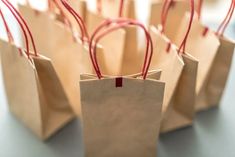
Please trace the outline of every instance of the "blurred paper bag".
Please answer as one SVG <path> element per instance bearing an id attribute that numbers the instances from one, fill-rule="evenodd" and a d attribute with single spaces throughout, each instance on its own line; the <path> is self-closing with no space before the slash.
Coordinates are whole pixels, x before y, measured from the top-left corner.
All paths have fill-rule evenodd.
<path id="1" fill-rule="evenodd" d="M 21 56 L 18 51 L 18 48 L 2 41 L 0 43 L 2 66 L 4 82 L 10 110 L 18 118 L 38 136 L 43 139 L 47 139 L 75 117 L 70 107 L 70 104 L 64 92 L 63 88 L 51 63 L 50 59 L 42 56 L 34 57 L 30 58 L 31 62 L 25 55 Z"/>
<path id="2" fill-rule="evenodd" d="M 196 103 L 196 110 L 202 110 L 206 106 L 208 105 L 207 98 L 206 88 L 209 74 L 210 74 L 212 68 L 215 61 L 218 50 L 220 43 L 218 37 L 209 29 L 204 27 L 198 20 L 199 19 L 194 19 L 192 24 L 192 28 L 189 35 L 186 46 L 186 52 L 187 52 L 194 57 L 199 61 L 198 70 L 197 82 L 196 87 L 196 96 L 197 94 Z M 182 39 L 183 34 L 185 34 L 183 30 L 181 29 L 178 32 L 177 36 L 174 41 L 178 46 L 179 44 L 179 39 Z M 181 22 L 180 28 L 181 28 L 185 28 L 188 23 L 189 18 L 186 14 L 182 21 Z"/>
<path id="3" fill-rule="evenodd" d="M 93 65 L 96 72 L 97 72 L 97 76 L 89 77 L 86 74 L 81 76 L 86 79 L 80 81 L 83 122 L 84 130 L 85 152 L 85 157 L 107 157 L 114 156 L 131 157 L 129 156 L 141 157 L 145 156 L 152 157 L 156 157 L 156 149 L 161 117 L 161 113 L 164 91 L 164 83 L 156 80 L 159 76 L 159 72 L 148 72 L 148 68 L 146 67 L 151 60 L 148 54 L 146 58 L 148 63 L 144 64 L 145 69 L 141 74 L 125 76 L 121 77 L 103 76 L 95 64 Z M 96 62 L 95 59 L 91 62 Z"/>
<path id="4" fill-rule="evenodd" d="M 35 14 L 34 10 L 26 6 L 20 6 L 20 11 L 27 21 L 31 21 L 29 25 L 35 38 L 35 42 L 37 43 L 37 47 L 40 52 L 47 57 L 51 58 L 52 62 L 64 88 L 74 110 L 80 116 L 80 100 L 76 98 L 78 98 L 80 94 L 80 89 L 76 86 L 76 82 L 80 79 L 80 73 L 88 72 L 91 73 L 93 71 L 90 65 L 89 59 L 89 55 L 85 47 L 80 43 L 78 43 L 73 40 L 72 33 L 61 23 L 50 18 L 46 12 L 39 12 Z M 43 28 L 43 35 L 42 32 L 42 26 Z"/>
<path id="5" fill-rule="evenodd" d="M 151 35 L 155 46 L 154 49 L 154 53 L 151 65 L 152 69 L 158 68 L 162 70 L 161 81 L 165 82 L 166 84 L 164 96 L 162 115 L 161 132 L 163 133 L 175 130 L 184 127 L 191 125 L 194 117 L 194 112 L 195 89 L 197 69 L 197 61 L 192 57 L 186 54 L 182 55 L 182 56 L 178 54 L 177 48 L 171 44 L 169 40 L 154 27 L 150 27 Z"/>
<path id="6" fill-rule="evenodd" d="M 78 85 L 77 87 L 77 82 L 80 78 L 80 73 L 93 73 L 93 69 L 91 66 L 89 57 L 88 46 L 83 44 L 80 42 L 75 42 L 72 37 L 72 34 L 66 26 L 61 23 L 50 18 L 49 14 L 44 12 L 40 12 L 37 14 L 34 13 L 34 10 L 26 6 L 20 6 L 20 11 L 28 21 L 32 21 L 29 25 L 31 26 L 33 34 L 38 38 L 35 39 L 38 45 L 38 49 L 47 57 L 51 58 L 52 62 L 65 90 L 68 97 L 77 115 L 81 116 L 80 105 L 80 99 L 78 99 L 80 95 L 80 89 Z M 98 56 L 101 63 L 101 68 L 105 74 L 116 75 L 119 73 L 121 64 L 123 50 L 122 49 L 125 41 L 123 39 L 125 34 L 122 29 L 117 32 L 109 35 L 101 41 L 101 45 L 103 42 L 107 42 L 110 44 L 99 48 Z M 115 43 L 119 48 L 112 50 Z M 120 42 L 116 44 L 115 40 L 114 42 L 115 36 Z M 111 51 L 120 52 L 115 54 L 111 53 L 107 53 Z M 42 35 L 41 30 L 43 26 L 44 30 Z M 103 52 L 107 52 L 104 56 Z M 105 66 L 107 65 L 113 65 L 111 66 Z M 116 62 L 114 63 L 113 58 Z"/>
<path id="7" fill-rule="evenodd" d="M 235 42 L 232 40 L 225 37 L 220 37 L 220 42 L 221 44 L 217 52 L 216 57 L 214 61 L 213 65 L 208 78 L 207 90 L 208 100 L 208 108 L 219 105 L 221 99 L 224 91 L 229 74 L 232 62 L 234 51 L 235 46 Z"/>
<path id="8" fill-rule="evenodd" d="M 97 5 L 101 5 L 101 11 L 100 11 L 103 16 L 111 18 L 116 18 L 120 16 L 120 13 L 122 17 L 128 17 L 126 18 L 136 19 L 136 8 L 135 10 L 136 4 L 136 0 L 124 0 L 123 2 L 122 9 L 120 8 L 121 6 L 121 0 L 100 0 L 100 4 Z M 122 13 L 119 12 L 122 11 Z"/>

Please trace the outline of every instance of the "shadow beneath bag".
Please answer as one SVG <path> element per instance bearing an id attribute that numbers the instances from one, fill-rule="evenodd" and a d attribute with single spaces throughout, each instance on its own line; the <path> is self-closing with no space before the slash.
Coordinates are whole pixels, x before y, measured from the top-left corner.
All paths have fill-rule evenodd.
<path id="1" fill-rule="evenodd" d="M 182 129 L 162 135 L 161 135 L 158 147 L 158 156 L 161 157 L 173 157 L 171 156 L 178 157 L 197 157 L 201 156 L 202 157 L 227 156 L 228 155 L 223 153 L 226 151 L 221 151 L 221 148 L 225 145 L 226 137 L 223 135 L 232 134 L 227 130 L 229 130 L 226 126 L 226 117 L 224 111 L 219 108 L 215 108 L 198 114 L 197 115 L 193 126 Z"/>
<path id="2" fill-rule="evenodd" d="M 55 151 L 58 156 L 59 157 L 63 157 L 67 156 L 72 157 L 83 157 L 84 155 L 83 139 L 82 130 L 81 120 L 80 119 L 76 119 L 69 124 L 63 129 L 59 131 L 56 135 L 49 139 L 46 143 L 48 147 L 54 151 Z"/>

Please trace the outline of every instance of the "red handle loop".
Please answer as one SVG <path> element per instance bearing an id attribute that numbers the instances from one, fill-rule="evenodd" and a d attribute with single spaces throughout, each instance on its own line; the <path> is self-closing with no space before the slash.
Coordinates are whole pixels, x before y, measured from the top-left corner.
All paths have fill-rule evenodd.
<path id="1" fill-rule="evenodd" d="M 63 18 L 64 22 L 64 24 L 66 24 L 72 31 L 72 26 L 71 22 L 68 17 L 67 17 L 65 13 L 61 7 L 57 0 L 52 0 L 54 4 L 55 4 L 55 5 L 59 10 L 59 11 Z M 49 3 L 50 6 L 48 7 L 52 7 L 52 6 L 51 2 L 50 2 Z M 52 1 L 51 0 L 50 0 L 48 1 Z"/>
<path id="2" fill-rule="evenodd" d="M 220 25 L 216 33 L 218 35 L 223 35 L 225 31 L 228 26 L 229 22 L 230 22 L 234 12 L 235 4 L 235 0 L 232 0 L 230 7 L 225 18 Z"/>
<path id="3" fill-rule="evenodd" d="M 61 1 L 64 6 L 75 19 L 79 26 L 81 33 L 81 39 L 84 43 L 85 37 L 89 42 L 89 35 L 85 25 L 85 23 L 82 18 L 65 0 L 61 0 Z"/>
<path id="4" fill-rule="evenodd" d="M 184 38 L 181 44 L 180 44 L 178 52 L 180 53 L 183 52 L 183 53 L 185 52 L 185 48 L 187 40 L 188 37 L 191 29 L 194 16 L 194 10 L 195 12 L 194 4 L 194 0 L 190 0 L 191 12 L 191 14 L 188 28 Z M 162 32 L 164 32 L 166 20 L 167 20 L 167 17 L 170 7 L 175 4 L 174 0 L 165 0 L 163 5 L 161 17 L 162 28 Z"/>
<path id="5" fill-rule="evenodd" d="M 4 4 L 10 11 L 17 21 L 21 28 L 23 32 L 25 40 L 26 45 L 26 49 L 28 58 L 30 58 L 30 55 L 33 55 L 38 56 L 38 55 L 35 44 L 32 34 L 25 20 L 24 19 L 12 4 L 7 0 L 2 0 L 2 1 Z M 34 54 L 30 54 L 29 46 L 28 37 L 26 31 L 26 30 L 27 30 L 29 37 L 30 37 L 34 52 Z M 24 25 L 26 28 L 26 29 L 25 31 Z"/>
<path id="6" fill-rule="evenodd" d="M 163 4 L 161 15 L 161 20 L 162 30 L 161 30 L 163 34 L 165 30 L 165 26 L 167 19 L 167 15 L 168 17 L 169 10 L 171 7 L 172 6 L 173 6 L 175 2 L 172 0 L 165 0 Z"/>
<path id="7" fill-rule="evenodd" d="M 96 46 L 98 41 L 103 37 L 109 33 L 121 28 L 123 28 L 132 25 L 132 26 L 136 26 L 141 28 L 144 30 L 146 37 L 147 46 L 146 47 L 146 52 L 143 69 L 142 68 L 142 73 L 143 79 L 146 79 L 149 67 L 150 67 L 150 65 L 153 53 L 153 44 L 150 35 L 144 25 L 134 20 L 122 19 L 117 19 L 111 20 L 109 19 L 105 21 L 100 25 L 99 25 L 93 34 L 90 41 L 89 48 L 90 55 L 93 66 L 99 79 L 100 79 L 103 77 L 100 71 L 100 69 L 97 61 L 96 52 Z M 99 32 L 103 30 L 101 29 L 107 29 L 101 33 Z M 150 50 L 150 54 L 149 56 L 149 52 Z M 93 42 L 94 40 L 94 44 Z"/>

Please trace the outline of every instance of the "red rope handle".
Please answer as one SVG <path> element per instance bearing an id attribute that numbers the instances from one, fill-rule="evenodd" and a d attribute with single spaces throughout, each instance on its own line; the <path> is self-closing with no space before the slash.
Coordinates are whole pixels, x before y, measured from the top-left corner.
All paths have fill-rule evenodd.
<path id="1" fill-rule="evenodd" d="M 161 32 L 164 33 L 165 29 L 165 25 L 167 20 L 167 15 L 168 17 L 169 10 L 174 3 L 176 3 L 172 0 L 165 0 L 163 4 L 161 15 L 161 22 L 162 28 Z"/>
<path id="2" fill-rule="evenodd" d="M 123 15 L 124 4 L 124 0 L 120 0 L 119 14 L 119 17 L 122 17 Z"/>
<path id="3" fill-rule="evenodd" d="M 194 16 L 194 10 L 195 12 L 194 4 L 194 0 L 190 0 L 191 12 L 191 14 L 188 28 L 184 38 L 181 44 L 180 44 L 178 52 L 180 53 L 181 51 L 185 52 L 185 48 L 187 40 L 188 37 L 191 29 Z M 166 22 L 170 7 L 172 7 L 174 4 L 175 3 L 174 0 L 165 0 L 163 6 L 161 16 L 162 32 L 164 32 Z"/>
<path id="4" fill-rule="evenodd" d="M 61 1 L 64 6 L 70 13 L 75 19 L 78 24 L 80 28 L 81 34 L 82 35 L 81 39 L 84 43 L 84 41 L 86 37 L 89 42 L 89 35 L 85 25 L 85 23 L 80 15 L 64 0 L 61 0 Z"/>
<path id="5" fill-rule="evenodd" d="M 225 18 L 220 25 L 216 33 L 218 35 L 223 35 L 225 31 L 228 26 L 229 22 L 230 22 L 234 12 L 235 4 L 235 0 L 232 0 L 230 7 Z"/>
<path id="6" fill-rule="evenodd" d="M 199 20 L 201 18 L 202 10 L 203 0 L 198 0 L 198 6 L 197 11 Z"/>
<path id="7" fill-rule="evenodd" d="M 34 55 L 36 56 L 38 55 L 37 52 L 33 37 L 32 38 L 32 34 L 27 24 L 23 18 L 20 14 L 8 0 L 2 0 L 2 1 L 4 4 L 10 11 L 17 21 L 21 28 L 23 32 L 26 43 L 26 49 L 28 58 L 30 58 L 30 55 Z M 34 54 L 30 54 L 29 45 L 28 39 L 26 31 L 27 30 L 28 33 L 30 37 L 34 51 Z M 26 30 L 25 31 L 24 25 L 26 28 Z"/>
<path id="8" fill-rule="evenodd" d="M 71 22 L 67 16 L 66 15 L 62 8 L 60 6 L 57 0 L 52 0 L 57 8 L 58 8 L 63 18 L 64 22 L 64 24 L 66 24 L 72 31 L 72 26 Z M 51 4 L 50 4 L 51 6 L 53 5 Z"/>
<path id="9" fill-rule="evenodd" d="M 89 48 L 90 55 L 94 68 L 99 79 L 100 79 L 103 77 L 100 71 L 100 69 L 97 61 L 96 52 L 96 46 L 98 41 L 103 37 L 109 33 L 118 29 L 132 25 L 137 26 L 143 29 L 145 33 L 146 37 L 147 44 L 146 53 L 144 64 L 142 71 L 143 78 L 146 79 L 149 67 L 151 62 L 153 50 L 153 44 L 150 35 L 145 27 L 140 23 L 134 20 L 121 19 L 109 20 L 109 19 L 105 21 L 100 25 L 99 25 L 93 34 L 90 41 Z M 101 33 L 100 32 L 100 31 L 105 28 L 106 28 L 106 30 Z M 96 43 L 94 44 L 93 45 L 93 40 Z M 149 56 L 149 52 L 150 50 L 150 54 Z M 108 30 L 107 27 L 108 27 L 109 27 Z"/>

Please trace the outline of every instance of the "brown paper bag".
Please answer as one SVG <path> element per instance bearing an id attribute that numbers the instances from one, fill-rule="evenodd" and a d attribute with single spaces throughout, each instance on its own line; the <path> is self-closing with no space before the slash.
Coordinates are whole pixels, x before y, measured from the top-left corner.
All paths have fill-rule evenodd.
<path id="1" fill-rule="evenodd" d="M 161 107 L 163 99 L 164 87 L 164 83 L 151 79 L 144 80 L 133 77 L 124 77 L 122 80 L 123 87 L 119 87 L 115 86 L 115 81 L 118 85 L 118 79 L 110 77 L 99 80 L 93 77 L 90 77 L 80 81 L 83 120 L 85 147 L 85 153 L 87 157 L 93 156 L 100 157 L 118 156 L 127 157 L 133 156 L 138 157 L 146 156 L 151 157 L 156 157 L 156 149 L 157 139 L 159 131 L 161 111 Z"/>
<path id="2" fill-rule="evenodd" d="M 215 34 L 210 30 L 205 28 L 198 20 L 199 19 L 194 19 L 193 21 L 192 28 L 189 35 L 187 42 L 186 49 L 187 52 L 193 56 L 199 61 L 198 70 L 197 82 L 196 89 L 196 96 L 197 94 L 196 103 L 196 110 L 201 110 L 201 107 L 207 104 L 206 91 L 206 86 L 208 77 L 216 57 L 218 48 L 220 44 L 219 40 Z M 180 29 L 176 37 L 173 41 L 178 45 L 180 44 L 179 41 L 185 33 L 184 30 Z M 187 26 L 189 18 L 186 14 L 185 17 L 181 22 L 180 28 L 184 28 Z M 206 33 L 204 32 L 207 31 Z"/>
<path id="3" fill-rule="evenodd" d="M 204 75 L 204 80 L 202 84 L 201 82 L 201 87 L 200 91 L 201 92 L 197 91 L 197 96 L 198 94 L 197 100 L 196 111 L 198 111 L 205 110 L 218 105 L 223 93 L 225 87 L 231 64 L 232 60 L 233 53 L 234 47 L 234 42 L 228 39 L 219 36 L 219 40 L 221 44 L 218 49 L 218 51 L 212 50 L 207 50 L 207 45 L 210 45 L 209 48 L 218 45 L 218 41 L 211 41 L 210 43 L 206 44 L 204 43 L 205 48 L 200 48 L 205 50 L 207 51 L 201 51 L 204 52 L 208 55 L 208 51 L 214 52 L 214 56 L 213 54 L 214 59 L 215 60 L 211 59 L 208 65 L 212 64 L 211 65 L 211 70 L 208 66 L 207 71 L 205 71 L 206 75 Z M 180 18 L 179 14 L 178 14 L 179 10 L 183 10 L 187 11 L 187 7 L 183 7 L 183 4 L 181 4 L 182 8 L 178 7 L 178 10 L 175 6 L 169 10 L 176 13 L 177 11 L 178 16 L 177 15 L 169 14 L 168 19 L 168 31 L 173 32 L 177 30 L 175 27 L 169 27 L 172 25 L 176 26 L 177 22 L 178 21 L 173 21 L 171 20 Z M 202 25 L 201 31 L 205 31 L 205 27 L 204 29 Z M 213 33 L 209 33 L 204 32 L 205 34 L 209 35 Z M 197 22 L 199 26 L 200 25 L 201 25 L 198 20 Z M 159 6 L 159 2 L 158 4 L 154 4 L 157 6 Z M 172 21 L 171 25 L 170 26 L 170 21 Z M 170 36 L 174 39 L 173 35 Z M 194 47 L 195 51 L 197 46 Z M 198 33 L 197 32 L 193 32 L 196 34 Z M 176 6 L 180 5 L 180 2 L 179 4 Z M 200 32 L 198 34 L 202 34 Z M 172 33 L 167 33 L 170 34 Z"/>
<path id="4" fill-rule="evenodd" d="M 92 73 L 93 71 L 90 65 L 88 52 L 85 47 L 81 44 L 77 43 L 73 40 L 71 32 L 61 23 L 55 21 L 49 17 L 47 13 L 43 13 L 43 12 L 35 14 L 33 9 L 25 6 L 19 6 L 21 13 L 27 21 L 31 21 L 29 25 L 35 38 L 35 42 L 37 43 L 37 47 L 41 54 L 51 58 L 53 64 L 65 91 L 68 98 L 76 114 L 80 115 L 80 100 L 76 98 L 78 98 L 80 94 L 79 87 L 76 86 L 76 82 L 79 80 L 81 72 L 87 72 Z M 43 35 L 41 30 L 43 26 Z"/>
<path id="5" fill-rule="evenodd" d="M 192 125 L 193 123 L 195 113 L 194 108 L 195 108 L 196 88 L 196 82 L 198 66 L 198 61 L 193 57 L 188 54 L 183 54 L 182 56 L 184 63 L 184 67 L 179 80 L 173 96 L 169 106 L 165 113 L 161 123 L 161 133 L 164 133 Z"/>
<path id="6" fill-rule="evenodd" d="M 112 18 L 116 18 L 119 17 L 120 3 L 120 1 L 118 0 L 101 0 L 101 14 L 106 17 Z M 123 15 L 121 16 L 133 19 L 136 19 L 136 13 L 135 6 L 136 0 L 124 0 L 123 9 Z"/>
<path id="7" fill-rule="evenodd" d="M 34 57 L 31 58 L 31 62 L 26 56 L 21 56 L 18 51 L 18 48 L 5 42 L 1 41 L 0 43 L 2 66 L 4 82 L 5 87 L 9 105 L 10 111 L 18 118 L 38 136 L 44 140 L 48 138 L 70 121 L 75 117 L 70 107 L 70 104 L 64 92 L 63 88 L 51 63 L 50 59 L 42 56 Z"/>
<path id="8" fill-rule="evenodd" d="M 194 91 L 196 83 L 197 65 L 197 61 L 192 57 L 186 54 L 181 56 L 179 55 L 175 46 L 172 46 L 169 50 L 169 40 L 163 35 L 154 27 L 150 27 L 152 39 L 155 45 L 154 53 L 151 65 L 151 68 L 160 68 L 162 71 L 162 75 L 160 80 L 166 83 L 164 97 L 162 114 L 161 131 L 163 133 L 175 130 L 184 127 L 191 125 L 193 120 L 194 114 L 194 107 L 195 91 Z"/>
<path id="9" fill-rule="evenodd" d="M 50 18 L 47 13 L 42 12 L 35 14 L 33 9 L 25 6 L 20 6 L 20 11 L 27 21 L 32 21 L 28 24 L 32 30 L 33 35 L 37 37 L 36 39 L 37 46 L 40 51 L 44 55 L 50 58 L 61 81 L 68 97 L 76 113 L 80 116 L 80 101 L 78 98 L 80 95 L 80 90 L 78 86 L 76 86 L 77 82 L 80 78 L 80 73 L 93 73 L 93 70 L 90 65 L 88 48 L 80 43 L 78 43 L 73 40 L 71 32 L 61 23 Z M 118 31 L 110 34 L 99 43 L 109 43 L 104 46 L 100 49 L 98 53 L 98 57 L 101 63 L 101 68 L 105 74 L 112 75 L 118 75 L 121 67 L 121 63 L 124 44 L 125 40 L 123 40 L 125 33 L 122 29 Z M 41 34 L 41 28 L 44 27 L 44 35 Z M 119 48 L 114 49 L 115 43 Z M 106 52 L 104 56 L 103 51 Z M 116 43 L 116 40 L 120 42 Z M 47 40 L 47 42 L 44 41 Z"/>
<path id="10" fill-rule="evenodd" d="M 130 156 L 135 156 L 139 157 L 146 156 L 152 157 L 156 156 L 156 147 L 159 130 L 165 83 L 156 80 L 159 79 L 160 71 L 152 72 L 154 71 L 148 72 L 151 61 L 152 51 L 152 42 L 149 42 L 151 48 L 146 53 L 145 59 L 146 61 L 141 74 L 128 75 L 122 77 L 102 76 L 99 66 L 95 64 L 96 60 L 94 50 L 92 52 L 91 60 L 97 76 L 86 75 L 82 75 L 83 80 L 80 81 L 83 122 L 84 130 L 85 152 L 85 156 L 89 157 L 92 156 L 102 157 L 117 156 L 129 157 Z M 147 40 L 149 41 L 150 36 L 145 29 Z M 124 25 L 117 27 L 113 27 L 118 29 Z M 125 26 L 128 25 L 125 20 Z"/>
<path id="11" fill-rule="evenodd" d="M 220 37 L 220 42 L 221 44 L 218 50 L 211 70 L 208 77 L 208 81 L 206 86 L 207 102 L 206 106 L 202 107 L 202 109 L 207 109 L 216 106 L 218 106 L 222 97 L 226 84 L 230 70 L 233 56 L 234 52 L 235 44 L 235 42 L 232 40 L 224 37 Z"/>
<path id="12" fill-rule="evenodd" d="M 190 7 L 189 3 L 181 0 L 174 0 L 169 10 L 166 23 L 165 24 L 165 30 L 164 32 L 169 39 L 174 39 L 177 31 L 179 28 L 180 27 L 179 22 L 180 22 L 187 11 L 190 11 Z M 152 1 L 151 3 L 149 24 L 150 26 L 153 25 L 157 27 L 157 26 L 161 24 L 161 18 L 162 10 L 164 2 L 162 1 Z M 173 26 L 175 27 L 172 27 Z"/>

